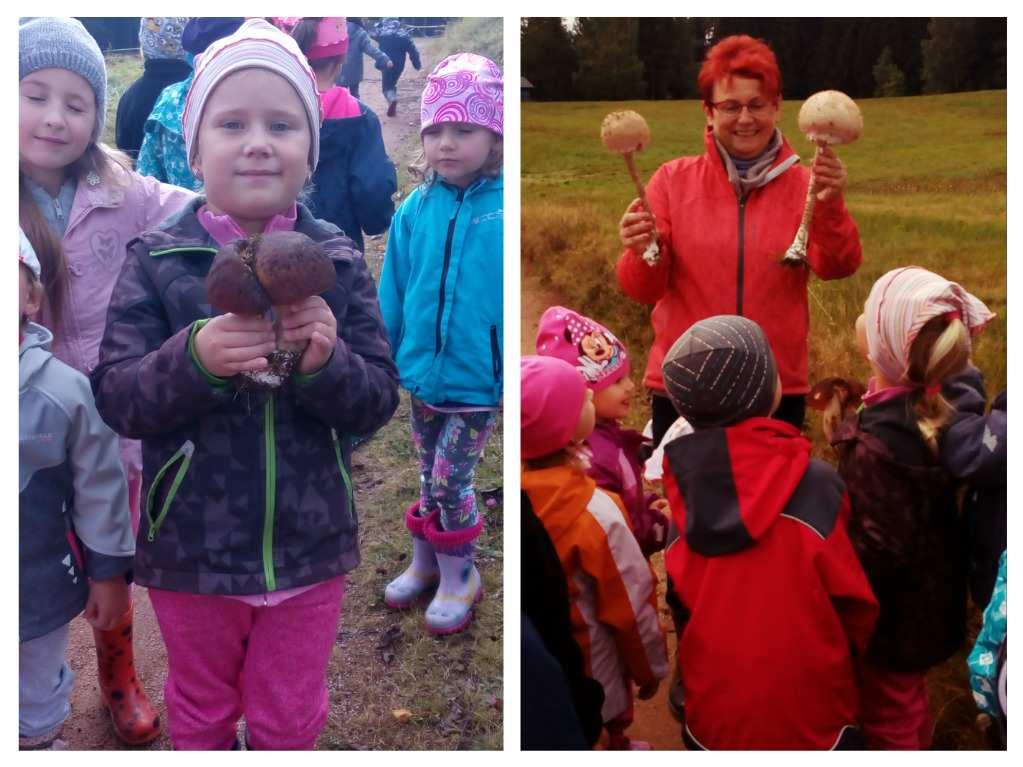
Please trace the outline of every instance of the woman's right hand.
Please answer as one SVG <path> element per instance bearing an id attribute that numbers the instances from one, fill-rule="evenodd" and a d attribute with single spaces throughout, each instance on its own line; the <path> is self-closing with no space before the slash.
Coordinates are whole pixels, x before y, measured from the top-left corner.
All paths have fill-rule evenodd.
<path id="1" fill-rule="evenodd" d="M 640 198 L 635 198 L 630 204 L 621 219 L 619 226 L 619 235 L 622 246 L 641 254 L 650 242 L 654 229 L 654 219 L 651 213 L 646 211 Z"/>
<path id="2" fill-rule="evenodd" d="M 268 361 L 266 356 L 276 349 L 275 333 L 271 322 L 259 316 L 245 316 L 228 313 L 211 318 L 196 334 L 194 346 L 196 356 L 203 368 L 213 375 L 226 378 L 242 372 L 259 370 L 267 367 Z"/>

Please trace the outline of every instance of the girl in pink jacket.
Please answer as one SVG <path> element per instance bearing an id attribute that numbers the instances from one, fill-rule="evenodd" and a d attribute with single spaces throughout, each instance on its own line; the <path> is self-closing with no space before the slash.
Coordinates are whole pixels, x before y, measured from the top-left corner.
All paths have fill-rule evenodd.
<path id="1" fill-rule="evenodd" d="M 110 295 L 124 259 L 128 242 L 181 209 L 194 194 L 133 173 L 128 158 L 100 142 L 106 108 L 106 65 L 97 43 L 74 18 L 42 18 L 29 19 L 19 26 L 19 221 L 40 258 L 45 296 L 39 320 L 54 333 L 53 353 L 57 358 L 87 375 L 96 366 Z M 142 689 L 135 674 L 131 641 L 132 611 L 131 606 L 111 631 L 95 631 L 101 692 L 119 738 L 131 745 L 150 742 L 160 734 L 159 718 Z M 121 453 L 128 481 L 133 529 L 138 529 L 141 482 L 141 457 L 138 442 L 121 439 Z"/>

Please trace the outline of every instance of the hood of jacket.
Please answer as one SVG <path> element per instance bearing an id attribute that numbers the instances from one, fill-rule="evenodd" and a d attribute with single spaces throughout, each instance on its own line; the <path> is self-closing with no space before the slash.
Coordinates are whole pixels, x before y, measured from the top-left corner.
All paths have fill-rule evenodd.
<path id="1" fill-rule="evenodd" d="M 730 427 L 700 430 L 672 441 L 665 448 L 665 474 L 669 473 L 677 484 L 683 508 L 673 509 L 677 525 L 684 530 L 688 547 L 705 556 L 716 556 L 736 552 L 751 546 L 767 532 L 785 508 L 804 475 L 810 460 L 810 442 L 793 426 L 771 418 L 755 417 Z"/>
<path id="2" fill-rule="evenodd" d="M 584 514 L 596 488 L 596 483 L 580 469 L 572 466 L 557 466 L 548 468 L 524 471 L 522 475 L 522 488 L 528 495 L 535 514 L 541 521 L 552 541 L 556 544 L 574 525 L 579 517 Z"/>
<path id="3" fill-rule="evenodd" d="M 24 336 L 20 344 L 19 353 L 19 390 L 26 389 L 52 357 L 50 347 L 54 335 L 46 328 L 34 322 L 28 322 L 25 327 Z"/>

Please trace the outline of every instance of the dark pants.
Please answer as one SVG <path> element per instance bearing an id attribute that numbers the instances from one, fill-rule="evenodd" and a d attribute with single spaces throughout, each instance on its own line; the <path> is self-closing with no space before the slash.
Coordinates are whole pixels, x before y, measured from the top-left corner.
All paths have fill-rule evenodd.
<path id="1" fill-rule="evenodd" d="M 675 409 L 670 399 L 662 393 L 652 392 L 651 397 L 652 425 L 653 443 L 657 446 L 669 427 L 680 415 Z M 806 403 L 806 395 L 783 395 L 778 410 L 773 414 L 773 418 L 792 424 L 802 431 L 805 417 Z"/>

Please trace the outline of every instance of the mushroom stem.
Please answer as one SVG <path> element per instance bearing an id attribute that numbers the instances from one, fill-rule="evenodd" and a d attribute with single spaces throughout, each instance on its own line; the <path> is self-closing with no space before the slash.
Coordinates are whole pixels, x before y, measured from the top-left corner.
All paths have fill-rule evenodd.
<path id="1" fill-rule="evenodd" d="M 806 265 L 808 234 L 816 198 L 816 182 L 814 173 L 811 166 L 807 195 L 804 205 L 802 218 L 794 240 L 781 260 L 781 265 L 797 267 Z M 827 143 L 819 140 L 816 144 L 815 159 Z"/>
<path id="2" fill-rule="evenodd" d="M 630 152 L 621 153 L 645 210 L 653 216 L 653 213 L 647 199 L 644 186 L 638 173 L 634 160 L 634 153 Z M 651 266 L 655 266 L 659 260 L 659 250 L 656 225 L 651 232 L 651 240 L 641 257 Z"/>

